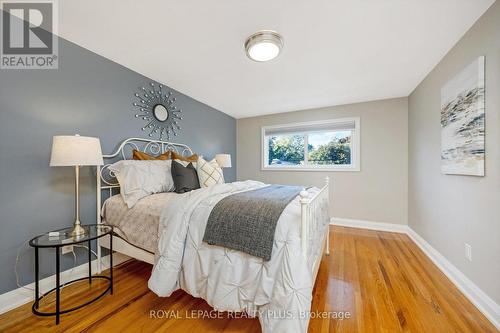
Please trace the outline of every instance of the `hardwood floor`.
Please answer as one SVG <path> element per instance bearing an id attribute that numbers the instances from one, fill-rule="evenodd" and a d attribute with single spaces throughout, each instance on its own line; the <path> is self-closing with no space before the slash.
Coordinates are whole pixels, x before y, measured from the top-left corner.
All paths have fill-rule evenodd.
<path id="1" fill-rule="evenodd" d="M 332 226 L 331 231 L 331 256 L 324 256 L 315 286 L 312 310 L 330 312 L 329 319 L 311 318 L 308 332 L 486 332 L 499 332 L 486 319 L 429 260 L 406 235 Z M 208 311 L 212 309 L 203 300 L 194 298 L 180 291 L 168 298 L 158 298 L 146 288 L 151 266 L 137 261 L 132 261 L 122 265 L 115 270 L 115 294 L 104 298 L 97 302 L 76 312 L 62 316 L 60 325 L 54 326 L 54 318 L 35 317 L 31 312 L 31 304 L 24 305 L 0 316 L 0 332 L 153 332 L 260 332 L 260 326 L 257 319 L 223 317 L 215 319 L 194 318 L 198 310 Z M 87 282 L 63 289 L 63 296 L 72 296 L 61 307 L 65 308 L 100 291 L 98 283 L 94 282 L 90 291 Z M 332 318 L 333 312 L 350 312 L 349 318 L 339 319 Z M 47 300 L 44 309 L 53 308 L 53 300 Z M 178 315 L 183 319 L 157 317 Z M 151 310 L 157 318 L 151 318 Z M 186 310 L 190 317 L 186 319 Z"/>

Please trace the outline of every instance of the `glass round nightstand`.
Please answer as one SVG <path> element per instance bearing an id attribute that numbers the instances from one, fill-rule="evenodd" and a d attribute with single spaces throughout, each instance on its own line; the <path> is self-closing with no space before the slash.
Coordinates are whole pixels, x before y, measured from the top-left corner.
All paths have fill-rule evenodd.
<path id="1" fill-rule="evenodd" d="M 35 249 L 35 299 L 32 308 L 33 313 L 40 316 L 56 316 L 56 324 L 59 324 L 60 315 L 66 313 L 74 311 L 98 300 L 109 291 L 112 296 L 113 292 L 113 266 L 112 255 L 110 255 L 110 263 L 109 276 L 99 275 L 92 276 L 92 258 L 91 241 L 105 236 L 109 236 L 110 242 L 110 253 L 113 254 L 112 240 L 113 230 L 112 226 L 92 224 L 94 225 L 84 225 L 85 234 L 79 237 L 75 237 L 71 235 L 73 227 L 55 230 L 59 234 L 52 236 L 47 233 L 35 237 L 29 241 L 29 245 Z M 75 245 L 87 242 L 88 254 L 88 277 L 71 280 L 63 284 L 60 281 L 60 256 L 61 248 L 67 246 Z M 79 281 L 86 280 L 91 284 L 93 279 L 106 279 L 109 283 L 108 287 L 96 297 L 80 305 L 67 309 L 60 310 L 60 289 L 65 286 Z M 40 248 L 55 248 L 56 274 L 56 286 L 52 289 L 40 296 L 39 295 L 39 255 L 38 253 Z M 56 312 L 42 312 L 38 310 L 40 300 L 54 292 L 56 293 Z"/>

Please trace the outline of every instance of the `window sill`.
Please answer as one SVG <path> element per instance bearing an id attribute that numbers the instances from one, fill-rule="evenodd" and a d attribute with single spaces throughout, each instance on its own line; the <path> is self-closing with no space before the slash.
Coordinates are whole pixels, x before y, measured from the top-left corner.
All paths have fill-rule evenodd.
<path id="1" fill-rule="evenodd" d="M 261 167 L 261 171 L 301 171 L 312 172 L 310 171 L 319 172 L 358 172 L 360 171 L 360 167 L 355 166 L 337 167 L 339 166 L 335 167 Z"/>

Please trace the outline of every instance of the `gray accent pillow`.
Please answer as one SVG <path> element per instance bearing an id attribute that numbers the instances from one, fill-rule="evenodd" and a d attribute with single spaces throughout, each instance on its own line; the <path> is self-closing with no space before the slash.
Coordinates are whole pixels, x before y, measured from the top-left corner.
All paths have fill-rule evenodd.
<path id="1" fill-rule="evenodd" d="M 176 193 L 185 193 L 195 189 L 199 189 L 200 187 L 198 176 L 195 168 L 191 162 L 186 167 L 172 159 L 171 172 L 174 183 Z"/>

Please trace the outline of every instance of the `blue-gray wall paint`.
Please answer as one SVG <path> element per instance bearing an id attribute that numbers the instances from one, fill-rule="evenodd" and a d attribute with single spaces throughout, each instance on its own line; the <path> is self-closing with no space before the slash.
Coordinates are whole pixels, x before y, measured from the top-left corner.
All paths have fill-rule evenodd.
<path id="1" fill-rule="evenodd" d="M 134 117 L 133 94 L 141 87 L 151 82 L 148 78 L 61 38 L 59 42 L 59 70 L 0 70 L 0 268 L 0 294 L 17 288 L 14 271 L 16 252 L 30 237 L 55 229 L 71 225 L 74 219 L 74 170 L 70 168 L 49 168 L 49 161 L 53 135 L 76 134 L 100 137 L 104 153 L 111 153 L 120 141 L 129 137 L 148 137 L 141 129 L 144 123 Z M 236 124 L 235 119 L 174 90 L 178 106 L 183 109 L 182 129 L 174 141 L 190 145 L 194 151 L 210 158 L 223 151 L 232 155 L 233 168 L 224 170 L 227 181 L 234 181 L 236 172 Z M 81 221 L 88 224 L 96 221 L 95 183 L 94 168 L 86 167 L 81 169 Z M 19 266 L 20 278 L 23 285 L 33 282 L 33 250 L 24 245 Z M 45 254 L 42 258 L 41 275 L 45 277 L 54 274 L 54 252 L 42 250 Z M 63 255 L 63 269 L 69 269 L 73 263 L 72 255 Z M 85 261 L 85 254 L 79 251 L 77 265 Z"/>

